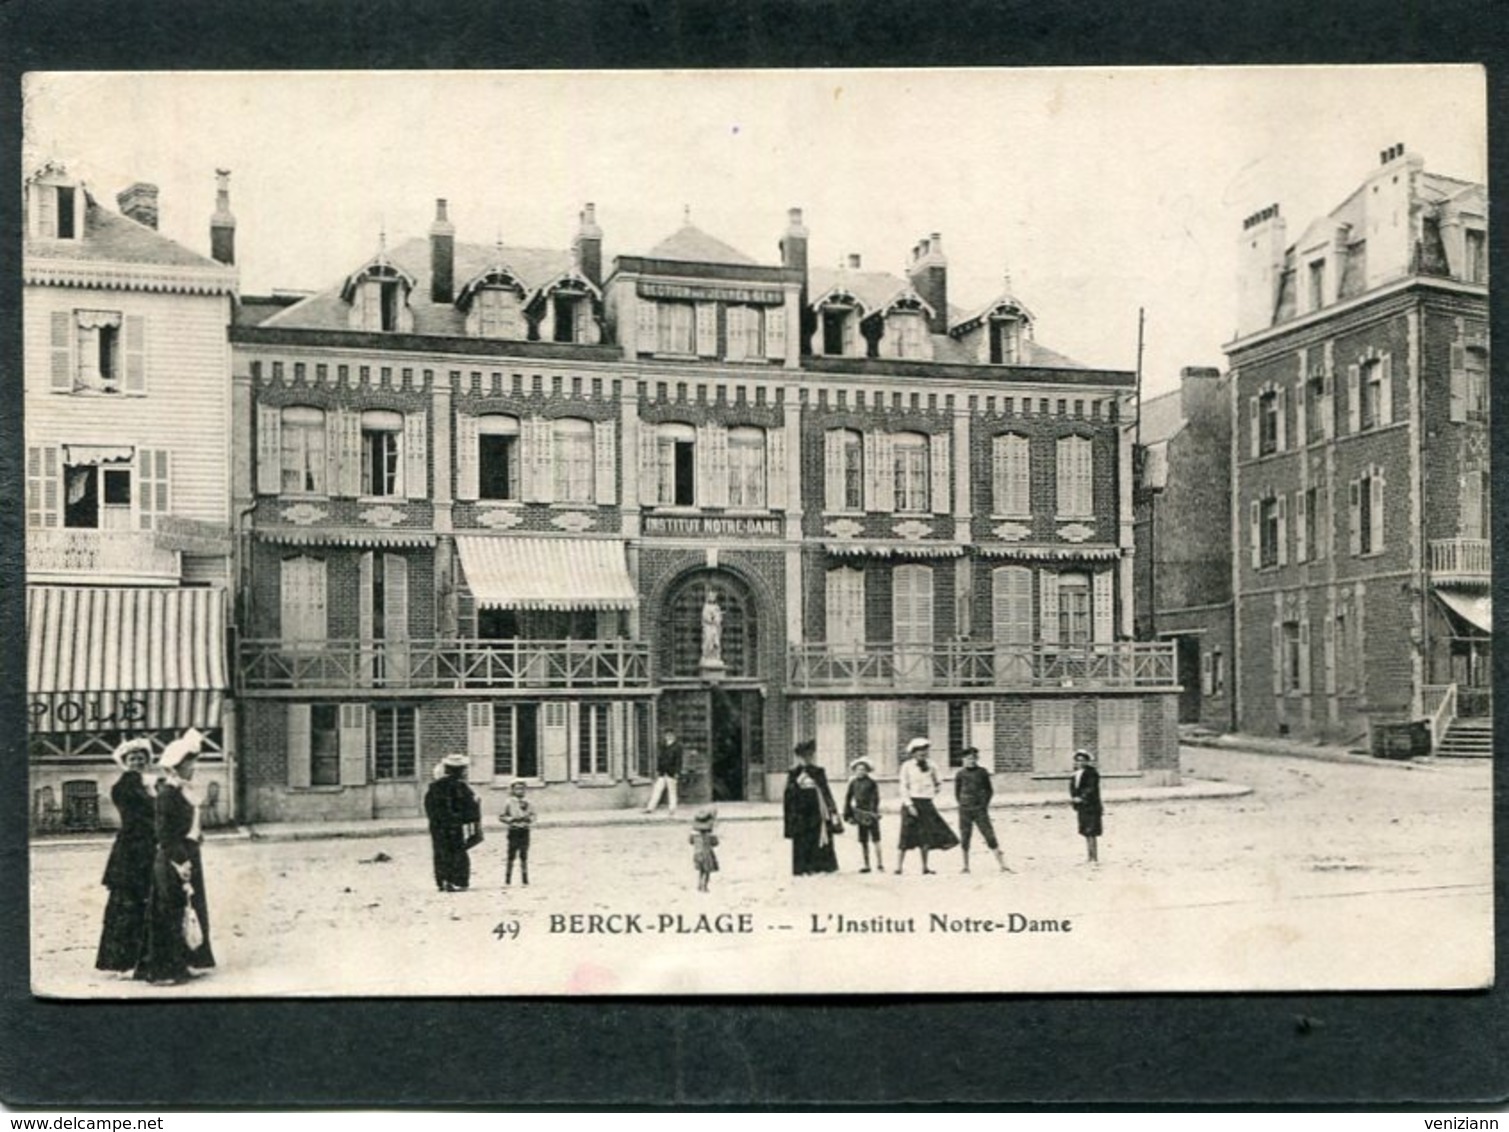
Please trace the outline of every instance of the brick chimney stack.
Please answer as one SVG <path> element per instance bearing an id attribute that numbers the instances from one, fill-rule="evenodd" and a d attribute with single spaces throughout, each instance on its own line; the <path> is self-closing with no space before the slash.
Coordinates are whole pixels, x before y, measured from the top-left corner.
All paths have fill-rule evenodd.
<path id="1" fill-rule="evenodd" d="M 159 187 L 153 184 L 144 182 L 137 182 L 117 195 L 117 203 L 122 214 L 151 229 L 158 229 L 158 207 Z"/>
<path id="2" fill-rule="evenodd" d="M 803 221 L 803 210 L 797 206 L 788 209 L 788 226 L 779 243 L 783 268 L 800 273 L 800 338 L 803 353 L 807 351 L 811 336 L 816 326 L 809 311 L 809 277 L 808 272 L 809 232 Z"/>
<path id="3" fill-rule="evenodd" d="M 947 261 L 941 246 L 941 234 L 935 232 L 921 240 L 914 248 L 907 274 L 909 283 L 934 312 L 929 321 L 929 332 L 937 334 L 948 333 L 947 284 Z"/>
<path id="4" fill-rule="evenodd" d="M 1265 329 L 1273 324 L 1286 249 L 1286 223 L 1276 203 L 1245 217 L 1239 243 L 1237 335 L 1243 336 Z"/>
<path id="5" fill-rule="evenodd" d="M 602 244 L 603 234 L 595 219 L 595 203 L 587 202 L 579 214 L 579 227 L 573 245 L 580 271 L 593 284 L 600 287 L 602 282 Z"/>
<path id="6" fill-rule="evenodd" d="M 436 304 L 449 304 L 455 301 L 454 260 L 455 227 L 448 219 L 446 198 L 436 198 L 436 215 L 429 231 L 431 258 L 431 301 Z"/>
<path id="7" fill-rule="evenodd" d="M 235 238 L 236 220 L 229 207 L 229 181 L 230 171 L 226 169 L 216 169 L 217 187 L 216 207 L 211 219 L 210 232 L 212 258 L 223 264 L 235 265 Z"/>

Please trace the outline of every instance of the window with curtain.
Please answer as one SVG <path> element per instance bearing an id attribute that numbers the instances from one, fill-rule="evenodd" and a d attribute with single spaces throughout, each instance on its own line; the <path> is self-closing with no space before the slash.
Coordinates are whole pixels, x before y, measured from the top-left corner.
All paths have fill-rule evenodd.
<path id="1" fill-rule="evenodd" d="M 913 433 L 896 433 L 892 439 L 895 492 L 895 508 L 897 512 L 924 513 L 929 512 L 929 439 L 924 435 Z"/>
<path id="2" fill-rule="evenodd" d="M 373 497 L 389 497 L 401 495 L 403 491 L 402 472 L 403 468 L 402 451 L 404 419 L 401 413 L 369 409 L 361 414 L 362 479 L 362 495 Z"/>
<path id="3" fill-rule="evenodd" d="M 766 435 L 763 429 L 755 427 L 738 427 L 728 430 L 728 506 L 738 508 L 764 508 L 766 504 Z"/>
<path id="4" fill-rule="evenodd" d="M 518 418 L 500 414 L 488 414 L 477 418 L 478 497 L 487 500 L 514 500 L 519 498 L 519 444 L 520 426 Z"/>
<path id="5" fill-rule="evenodd" d="M 326 425 L 324 411 L 308 406 L 289 406 L 282 409 L 280 430 L 282 455 L 281 489 L 285 494 L 326 494 Z"/>
<path id="6" fill-rule="evenodd" d="M 656 306 L 657 322 L 657 352 L 664 353 L 692 354 L 696 353 L 695 326 L 695 309 L 693 304 L 682 302 L 657 302 Z"/>
<path id="7" fill-rule="evenodd" d="M 552 422 L 555 459 L 555 500 L 559 502 L 588 503 L 593 501 L 595 468 L 592 422 L 575 418 L 562 418 Z"/>
<path id="8" fill-rule="evenodd" d="M 656 426 L 656 446 L 659 477 L 657 502 L 662 505 L 693 506 L 695 501 L 696 431 L 691 425 L 669 423 Z"/>
<path id="9" fill-rule="evenodd" d="M 1066 644 L 1089 644 L 1092 638 L 1090 581 L 1087 575 L 1079 573 L 1062 573 L 1058 579 L 1059 623 L 1059 641 Z"/>
<path id="10" fill-rule="evenodd" d="M 863 438 L 859 432 L 847 429 L 832 429 L 825 434 L 825 509 L 830 512 L 859 511 L 863 509 Z"/>

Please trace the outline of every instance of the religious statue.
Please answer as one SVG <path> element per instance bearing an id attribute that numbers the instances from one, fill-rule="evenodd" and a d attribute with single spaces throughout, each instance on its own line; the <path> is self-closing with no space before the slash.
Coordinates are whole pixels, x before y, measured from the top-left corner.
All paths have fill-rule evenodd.
<path id="1" fill-rule="evenodd" d="M 721 655 L 723 612 L 716 593 L 712 588 L 708 587 L 701 613 L 702 635 L 701 668 L 720 669 L 724 667 Z"/>

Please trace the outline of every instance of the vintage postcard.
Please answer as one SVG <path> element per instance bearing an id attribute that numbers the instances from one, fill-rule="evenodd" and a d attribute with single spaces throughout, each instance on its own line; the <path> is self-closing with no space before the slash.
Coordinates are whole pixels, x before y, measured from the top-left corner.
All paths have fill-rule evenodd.
<path id="1" fill-rule="evenodd" d="M 1454 989 L 1493 982 L 1488 213 L 1485 74 L 1475 66 L 1333 68 L 612 72 L 31 73 L 24 88 L 24 419 L 32 991 L 68 999 L 414 995 L 547 996 Z"/>

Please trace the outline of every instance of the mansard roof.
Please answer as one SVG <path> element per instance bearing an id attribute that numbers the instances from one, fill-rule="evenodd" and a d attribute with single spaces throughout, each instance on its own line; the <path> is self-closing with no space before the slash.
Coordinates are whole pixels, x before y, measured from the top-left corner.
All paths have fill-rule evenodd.
<path id="1" fill-rule="evenodd" d="M 647 258 L 678 261 L 733 265 L 756 266 L 758 261 L 690 224 L 686 225 L 660 242 L 646 254 Z"/>

